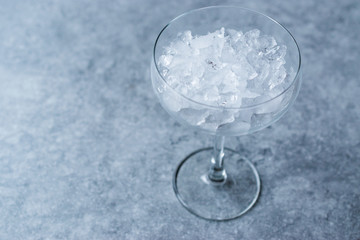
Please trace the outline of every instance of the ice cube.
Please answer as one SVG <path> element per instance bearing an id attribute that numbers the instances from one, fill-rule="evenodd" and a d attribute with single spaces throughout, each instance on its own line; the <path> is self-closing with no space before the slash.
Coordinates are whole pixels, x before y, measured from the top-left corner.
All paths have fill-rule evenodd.
<path id="1" fill-rule="evenodd" d="M 205 122 L 205 118 L 209 115 L 209 112 L 207 110 L 203 109 L 199 110 L 190 108 L 184 108 L 179 111 L 179 116 L 191 125 L 195 126 L 203 124 Z"/>
<path id="2" fill-rule="evenodd" d="M 163 55 L 161 56 L 160 56 L 159 60 L 159 64 L 162 66 L 166 67 L 169 66 L 173 58 L 173 55 Z"/>
<path id="3" fill-rule="evenodd" d="M 246 90 L 242 92 L 241 95 L 243 98 L 255 98 L 259 96 L 259 94 L 255 92 L 253 92 L 248 88 L 246 89 L 244 89 Z"/>
<path id="4" fill-rule="evenodd" d="M 230 92 L 229 93 L 223 94 L 221 96 L 219 101 L 219 106 L 228 107 L 232 107 L 237 108 L 241 106 L 241 104 L 242 98 L 238 96 L 238 93 Z"/>
<path id="5" fill-rule="evenodd" d="M 225 42 L 224 33 L 224 28 L 221 29 L 216 31 L 212 33 L 208 33 L 207 35 L 199 36 L 195 36 L 190 42 L 191 47 L 194 49 L 200 49 L 217 46 L 218 47 L 223 46 Z"/>
<path id="6" fill-rule="evenodd" d="M 269 63 L 273 71 L 275 71 L 281 68 L 286 62 L 284 58 L 280 58 L 276 61 L 269 61 Z"/>
<path id="7" fill-rule="evenodd" d="M 257 64 L 251 65 L 256 69 L 256 73 L 258 74 L 255 78 L 251 79 L 248 80 L 248 88 L 252 90 L 251 91 L 259 93 L 262 93 L 264 89 L 263 88 L 262 86 L 265 81 L 266 81 L 268 77 L 271 72 L 270 66 L 268 62 L 266 60 L 262 59 L 257 59 L 259 60 L 255 63 Z"/>
<path id="8" fill-rule="evenodd" d="M 258 74 L 251 64 L 248 61 L 245 57 L 238 57 L 238 61 L 235 65 L 234 63 L 231 68 L 233 72 L 237 75 L 240 81 L 244 81 L 254 79 Z"/>
<path id="9" fill-rule="evenodd" d="M 279 111 L 282 107 L 282 105 L 283 95 L 282 97 L 281 95 L 277 97 L 266 102 L 266 103 L 259 105 L 260 106 L 256 108 L 256 113 L 258 114 L 271 113 Z M 267 98 L 266 100 L 268 100 Z M 264 102 L 263 100 L 262 102 Z"/>
<path id="10" fill-rule="evenodd" d="M 262 114 L 256 113 L 258 114 L 254 114 L 251 119 L 251 127 L 254 128 L 260 128 L 264 126 L 264 125 L 268 125 L 273 119 L 273 115 L 268 113 Z"/>
<path id="11" fill-rule="evenodd" d="M 217 36 L 214 40 L 214 53 L 216 57 L 221 57 L 222 52 L 225 44 L 227 41 L 228 37 L 225 37 L 224 34 L 224 28 L 220 28 L 222 29 L 219 32 L 218 30 Z"/>
<path id="12" fill-rule="evenodd" d="M 186 31 L 182 33 L 181 32 L 178 36 L 182 41 L 188 45 L 189 45 L 193 38 L 192 33 L 191 35 L 191 31 L 187 30 L 189 31 Z"/>
<path id="13" fill-rule="evenodd" d="M 287 48 L 285 45 L 280 45 L 282 46 L 277 46 L 269 50 L 265 55 L 269 61 L 276 61 L 280 60 L 284 58 L 286 54 Z"/>
<path id="14" fill-rule="evenodd" d="M 249 46 L 253 47 L 254 44 L 256 40 L 260 35 L 260 30 L 256 29 L 254 29 L 249 31 L 244 34 L 245 41 Z"/>
<path id="15" fill-rule="evenodd" d="M 191 40 L 190 44 L 193 49 L 201 49 L 211 47 L 213 43 L 213 37 L 211 36 L 205 35 L 207 36 L 198 36 Z"/>
<path id="16" fill-rule="evenodd" d="M 172 44 L 168 47 L 166 51 L 172 54 L 173 52 L 174 54 L 175 55 L 190 56 L 191 56 L 193 51 L 192 50 L 190 46 L 186 43 L 182 41 L 175 41 L 177 42 L 172 42 Z"/>
<path id="17" fill-rule="evenodd" d="M 235 112 L 234 114 L 236 121 L 240 121 L 245 122 L 250 124 L 251 122 L 251 118 L 254 112 L 253 109 L 243 109 L 243 110 Z"/>
<path id="18" fill-rule="evenodd" d="M 221 111 L 216 110 L 214 111 L 209 113 L 209 115 L 205 118 L 205 122 L 201 123 L 200 126 L 201 126 L 205 129 L 213 131 L 215 131 L 217 130 L 219 126 L 224 125 L 224 124 L 233 122 L 235 118 L 234 117 L 233 113 L 230 111 L 225 110 Z"/>
<path id="19" fill-rule="evenodd" d="M 177 112 L 181 110 L 181 108 L 185 107 L 183 101 L 170 90 L 165 90 L 161 95 L 162 103 L 165 107 L 165 109 L 167 109 L 172 112 Z"/>
<path id="20" fill-rule="evenodd" d="M 269 81 L 269 86 L 270 90 L 272 89 L 283 82 L 285 79 L 287 75 L 286 70 L 282 65 L 278 70 L 274 72 Z"/>
<path id="21" fill-rule="evenodd" d="M 232 44 L 233 42 L 233 44 L 239 41 L 244 41 L 244 35 L 241 31 L 237 31 L 233 29 L 228 29 L 227 28 L 226 33 L 229 37 Z"/>
<path id="22" fill-rule="evenodd" d="M 202 79 L 203 75 L 204 75 L 205 69 L 204 65 L 203 65 L 200 60 L 199 62 L 196 62 L 192 64 L 191 70 L 192 76 L 196 77 L 200 79 Z"/>
<path id="23" fill-rule="evenodd" d="M 225 45 L 222 50 L 220 59 L 225 63 L 228 63 L 233 64 L 237 62 L 238 61 L 237 58 L 235 50 L 229 45 Z"/>
<path id="24" fill-rule="evenodd" d="M 217 102 L 220 98 L 219 92 L 217 87 L 216 86 L 212 86 L 214 87 L 209 88 L 204 91 L 203 100 L 206 102 Z"/>
<path id="25" fill-rule="evenodd" d="M 221 81 L 218 87 L 220 93 L 224 93 L 225 94 L 231 92 L 235 92 L 238 82 L 238 78 L 234 72 L 228 67 L 224 67 L 217 75 L 217 76 L 221 76 Z"/>
<path id="26" fill-rule="evenodd" d="M 265 102 L 271 99 L 271 97 L 267 95 L 263 94 L 261 95 L 256 96 L 258 97 L 244 97 L 242 100 L 242 106 L 245 107 L 257 105 Z"/>
<path id="27" fill-rule="evenodd" d="M 265 35 L 261 35 L 263 36 L 259 36 L 254 43 L 254 47 L 258 50 L 265 53 L 266 52 L 270 49 L 274 48 L 277 44 L 276 40 L 271 36 Z"/>

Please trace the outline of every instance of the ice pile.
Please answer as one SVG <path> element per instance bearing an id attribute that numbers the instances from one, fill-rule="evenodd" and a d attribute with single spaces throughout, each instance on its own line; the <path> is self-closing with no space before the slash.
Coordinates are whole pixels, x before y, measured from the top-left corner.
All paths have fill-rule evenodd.
<path id="1" fill-rule="evenodd" d="M 193 36 L 190 30 L 178 34 L 178 38 L 165 48 L 158 61 L 159 69 L 164 79 L 174 90 L 195 101 L 208 105 L 227 108 L 236 108 L 253 105 L 267 100 L 277 95 L 284 90 L 287 85 L 288 75 L 284 66 L 285 62 L 286 46 L 277 44 L 276 40 L 271 36 L 261 34 L 257 28 L 245 33 L 231 29 L 222 28 L 206 35 L 198 36 Z M 169 109 L 191 116 L 191 124 L 196 125 L 212 124 L 210 128 L 217 128 L 222 125 L 234 122 L 238 116 L 236 111 L 223 111 L 220 117 L 210 113 L 203 109 L 191 109 L 187 106 L 179 104 L 176 109 Z M 240 121 L 250 123 L 251 113 L 246 120 Z"/>

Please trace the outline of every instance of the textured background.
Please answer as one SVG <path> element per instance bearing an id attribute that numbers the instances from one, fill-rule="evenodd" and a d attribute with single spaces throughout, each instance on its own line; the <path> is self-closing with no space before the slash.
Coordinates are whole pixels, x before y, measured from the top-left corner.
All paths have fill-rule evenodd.
<path id="1" fill-rule="evenodd" d="M 263 185 L 261 198 L 252 210 L 243 217 L 229 222 L 211 222 L 199 219 L 188 213 L 178 202 L 171 187 L 172 172 L 177 164 L 186 154 L 199 147 L 211 145 L 211 137 L 186 129 L 170 118 L 160 106 L 151 88 L 149 69 L 152 46 L 159 31 L 169 20 L 183 12 L 194 8 L 221 3 L 214 1 L 125 0 L 111 1 L 12 1 L 0 0 L 0 239 L 262 239 L 266 240 L 287 239 L 360 239 L 360 67 L 360 2 L 356 0 L 328 1 L 271 1 L 263 0 L 239 1 L 235 4 L 258 10 L 276 18 L 293 33 L 301 48 L 303 60 L 303 87 L 295 104 L 279 122 L 259 133 L 251 136 L 228 139 L 227 146 L 240 150 L 257 165 Z"/>

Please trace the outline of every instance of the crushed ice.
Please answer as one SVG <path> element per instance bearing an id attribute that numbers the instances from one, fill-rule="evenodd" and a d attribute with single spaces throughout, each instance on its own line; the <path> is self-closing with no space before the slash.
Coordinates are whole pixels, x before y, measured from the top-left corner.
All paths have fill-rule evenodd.
<path id="1" fill-rule="evenodd" d="M 229 107 L 235 108 L 252 105 L 263 102 L 277 95 L 286 88 L 288 75 L 284 66 L 285 62 L 286 46 L 278 44 L 272 36 L 261 34 L 260 30 L 254 29 L 245 33 L 231 29 L 222 28 L 206 35 L 194 35 L 189 31 L 179 33 L 177 37 L 169 46 L 165 47 L 163 53 L 158 60 L 159 70 L 163 77 L 174 90 L 198 102 L 213 106 L 225 107 L 222 112 L 214 112 L 204 109 L 192 109 L 174 99 L 170 95 L 166 101 L 170 109 L 178 114 L 192 125 L 197 125 L 209 130 L 215 131 L 221 127 L 225 129 L 243 131 L 249 130 L 252 116 L 273 111 L 279 105 L 281 100 L 274 102 L 275 106 L 271 106 L 271 109 L 263 109 L 259 112 L 248 113 L 244 116 L 235 111 L 225 110 Z"/>
<path id="2" fill-rule="evenodd" d="M 274 91 L 278 92 L 285 88 L 285 79 L 287 76 L 286 70 L 284 66 L 285 62 L 286 46 L 277 44 L 276 40 L 272 36 L 266 35 L 262 35 L 258 29 L 251 30 L 245 33 L 231 29 L 220 28 L 222 29 L 203 35 L 192 35 L 191 31 L 187 31 L 178 34 L 178 38 L 169 45 L 159 59 L 159 65 L 163 76 L 172 88 L 192 99 L 199 102 L 214 106 L 237 107 L 256 103 L 257 99 L 262 100 L 275 95 Z"/>

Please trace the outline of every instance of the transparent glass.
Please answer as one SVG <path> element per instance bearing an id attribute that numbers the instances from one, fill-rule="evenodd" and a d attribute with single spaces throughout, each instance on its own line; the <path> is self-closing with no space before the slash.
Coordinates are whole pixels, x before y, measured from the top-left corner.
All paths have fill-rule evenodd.
<path id="1" fill-rule="evenodd" d="M 173 20 L 162 29 L 155 43 L 151 65 L 151 77 L 154 90 L 163 108 L 178 121 L 193 128 L 215 136 L 214 147 L 197 150 L 188 155 L 179 165 L 174 173 L 173 186 L 177 197 L 184 207 L 192 213 L 203 218 L 213 220 L 229 220 L 240 216 L 247 212 L 255 203 L 259 196 L 260 190 L 260 179 L 256 169 L 251 162 L 235 151 L 224 147 L 225 136 L 238 136 L 252 133 L 261 130 L 280 119 L 294 101 L 298 94 L 301 83 L 301 60 L 299 48 L 294 38 L 287 29 L 271 18 L 265 15 L 248 9 L 231 6 L 215 6 L 193 10 L 181 15 Z M 208 105 L 194 100 L 178 92 L 170 86 L 160 73 L 158 63 L 159 57 L 163 54 L 164 48 L 174 41 L 179 33 L 189 30 L 195 35 L 203 35 L 217 30 L 223 27 L 245 32 L 254 29 L 259 29 L 264 34 L 273 36 L 279 44 L 286 45 L 287 51 L 285 58 L 286 62 L 285 67 L 288 71 L 287 84 L 284 91 L 263 102 L 252 105 L 241 106 L 236 108 L 216 105 Z M 222 124 L 222 119 L 230 114 L 236 117 L 232 122 Z M 200 115 L 204 113 L 212 118 L 199 122 L 194 116 Z"/>

